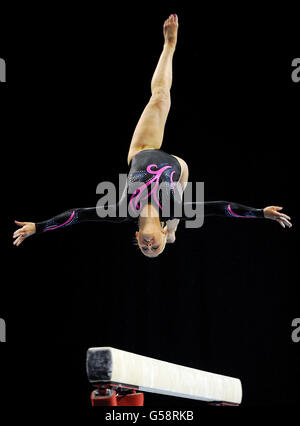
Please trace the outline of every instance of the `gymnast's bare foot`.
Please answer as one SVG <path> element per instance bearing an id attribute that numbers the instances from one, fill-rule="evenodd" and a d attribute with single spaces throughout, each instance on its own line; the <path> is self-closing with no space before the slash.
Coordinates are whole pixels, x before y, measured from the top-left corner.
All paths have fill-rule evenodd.
<path id="1" fill-rule="evenodd" d="M 175 48 L 177 40 L 178 24 L 178 18 L 176 14 L 173 14 L 169 16 L 169 17 L 164 23 L 163 29 L 165 41 L 165 44 L 167 44 L 174 48 Z"/>

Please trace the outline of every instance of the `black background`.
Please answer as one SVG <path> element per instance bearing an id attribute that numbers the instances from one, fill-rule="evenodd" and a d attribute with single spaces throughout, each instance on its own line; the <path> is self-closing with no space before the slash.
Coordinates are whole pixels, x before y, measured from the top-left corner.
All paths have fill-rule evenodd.
<path id="1" fill-rule="evenodd" d="M 253 6 L 203 9 L 152 4 L 146 7 L 114 4 L 98 9 L 92 6 L 52 7 L 18 10 L 2 16 L 2 31 L 0 56 L 7 61 L 7 85 L 1 84 L 1 96 L 5 110 L 2 114 L 2 147 L 7 153 L 3 161 L 2 191 L 8 196 L 2 211 L 8 210 L 8 259 L 3 266 L 7 272 L 1 284 L 0 314 L 7 322 L 7 343 L 1 345 L 1 376 L 8 398 L 18 389 L 24 400 L 36 403 L 37 399 L 54 408 L 61 403 L 67 406 L 88 407 L 91 389 L 85 371 L 85 352 L 89 346 L 110 346 L 167 361 L 240 378 L 243 385 L 243 406 L 299 405 L 299 348 L 291 339 L 291 321 L 299 315 L 299 299 L 295 244 L 296 240 L 298 191 L 296 180 L 299 134 L 299 86 L 291 80 L 291 60 L 298 56 L 293 9 L 263 11 Z M 93 206 L 97 203 L 96 185 L 105 179 L 118 183 L 118 173 L 126 173 L 128 147 L 137 121 L 150 95 L 150 81 L 162 48 L 162 23 L 171 12 L 179 15 L 179 35 L 173 70 L 172 104 L 166 127 L 162 149 L 183 158 L 189 165 L 191 181 L 205 181 L 205 200 L 229 200 L 256 207 L 280 204 L 293 221 L 293 229 L 283 229 L 273 221 L 206 218 L 203 228 L 195 230 L 179 227 L 176 242 L 156 259 L 148 259 L 132 244 L 135 225 L 85 224 L 28 239 L 18 248 L 12 246 L 13 220 L 40 221 L 73 207 Z M 197 407 L 198 402 L 147 394 L 145 406 Z"/>

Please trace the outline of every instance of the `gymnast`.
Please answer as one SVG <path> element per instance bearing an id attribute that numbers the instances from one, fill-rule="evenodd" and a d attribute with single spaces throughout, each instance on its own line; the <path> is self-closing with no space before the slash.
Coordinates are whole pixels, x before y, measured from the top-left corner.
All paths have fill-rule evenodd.
<path id="1" fill-rule="evenodd" d="M 46 221 L 36 223 L 15 221 L 19 228 L 13 233 L 14 245 L 18 246 L 29 236 L 61 228 L 65 228 L 77 223 L 92 221 L 114 221 L 119 223 L 133 220 L 137 223 L 138 230 L 135 235 L 136 243 L 143 254 L 149 257 L 155 257 L 162 253 L 167 243 L 174 243 L 176 230 L 180 220 L 188 220 L 184 213 L 176 217 L 174 206 L 178 200 L 177 194 L 181 200 L 188 181 L 189 170 L 185 161 L 177 156 L 168 154 L 161 150 L 165 125 L 170 108 L 170 92 L 172 81 L 172 62 L 177 40 L 178 22 L 178 16 L 173 14 L 165 21 L 163 26 L 164 42 L 163 49 L 151 81 L 151 97 L 142 114 L 134 131 L 129 150 L 127 161 L 129 168 L 127 179 L 128 186 L 134 184 L 139 186 L 130 196 L 125 191 L 119 202 L 113 206 L 111 215 L 104 216 L 100 210 L 108 207 L 73 208 Z M 282 207 L 276 206 L 270 206 L 260 209 L 245 206 L 235 202 L 219 201 L 209 201 L 203 203 L 204 209 L 204 216 L 220 216 L 236 218 L 265 218 L 277 221 L 283 228 L 291 226 L 290 217 L 281 212 Z M 162 200 L 164 196 L 168 198 L 173 208 L 169 210 L 167 215 L 163 215 Z M 120 208 L 126 203 L 127 211 L 132 213 L 124 217 L 119 215 Z M 157 184 L 164 189 L 157 191 Z"/>

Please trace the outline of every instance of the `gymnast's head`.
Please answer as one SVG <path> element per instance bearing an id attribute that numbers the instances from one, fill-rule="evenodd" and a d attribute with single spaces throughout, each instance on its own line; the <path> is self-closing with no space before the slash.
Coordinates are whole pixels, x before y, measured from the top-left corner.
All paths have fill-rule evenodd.
<path id="1" fill-rule="evenodd" d="M 139 224 L 139 231 L 135 233 L 136 243 L 143 254 L 148 257 L 156 257 L 164 251 L 167 239 L 167 226 L 163 227 L 163 224 L 159 221 L 155 220 L 151 220 L 151 218 L 146 218 L 149 220 L 143 221 Z"/>

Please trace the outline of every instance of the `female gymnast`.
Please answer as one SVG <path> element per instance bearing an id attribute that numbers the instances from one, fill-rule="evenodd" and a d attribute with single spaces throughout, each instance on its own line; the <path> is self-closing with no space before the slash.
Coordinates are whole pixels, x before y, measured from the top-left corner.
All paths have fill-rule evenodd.
<path id="1" fill-rule="evenodd" d="M 167 243 L 175 243 L 175 234 L 179 221 L 188 219 L 183 215 L 175 217 L 174 210 L 168 210 L 168 215 L 163 215 L 162 197 L 166 196 L 171 204 L 175 204 L 175 187 L 182 194 L 187 185 L 189 171 L 186 162 L 182 159 L 174 155 L 170 155 L 161 150 L 165 125 L 170 107 L 170 92 L 172 81 L 172 62 L 177 40 L 178 18 L 175 14 L 168 17 L 163 26 L 164 42 L 163 49 L 151 81 L 151 96 L 136 126 L 131 142 L 127 160 L 129 168 L 127 179 L 127 186 L 135 184 L 137 189 L 130 196 L 124 193 L 119 202 L 113 206 L 113 215 L 105 217 L 99 211 L 105 207 L 75 208 L 67 211 L 46 221 L 37 223 L 14 221 L 20 227 L 13 233 L 14 245 L 18 246 L 29 236 L 69 226 L 78 223 L 88 221 L 107 221 L 124 222 L 130 220 L 136 221 L 138 228 L 135 237 L 141 252 L 148 257 L 155 257 L 162 253 Z M 266 218 L 278 221 L 282 227 L 291 227 L 290 217 L 280 212 L 283 207 L 271 206 L 262 209 L 258 209 L 231 202 L 219 201 L 204 202 L 204 216 L 221 216 L 237 218 Z M 125 202 L 127 211 L 133 213 L 121 217 L 118 213 Z M 164 191 L 156 188 L 163 183 Z"/>

